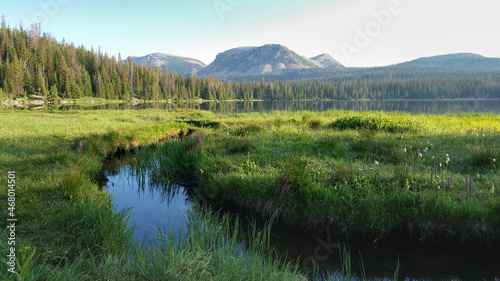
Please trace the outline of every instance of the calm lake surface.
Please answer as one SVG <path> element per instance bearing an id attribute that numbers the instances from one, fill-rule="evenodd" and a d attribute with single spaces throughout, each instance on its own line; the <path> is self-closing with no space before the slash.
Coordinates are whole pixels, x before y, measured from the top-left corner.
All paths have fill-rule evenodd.
<path id="1" fill-rule="evenodd" d="M 392 280 L 394 272 L 399 262 L 399 272 L 400 280 L 500 280 L 500 254 L 498 249 L 479 249 L 474 247 L 437 244 L 418 244 L 405 241 L 394 241 L 375 244 L 337 241 L 325 235 L 320 235 L 306 232 L 301 229 L 291 228 L 280 225 L 274 225 L 272 229 L 273 235 L 271 243 L 277 250 L 279 254 L 286 254 L 292 260 L 299 258 L 301 267 L 310 269 L 313 261 L 320 265 L 320 269 L 334 271 L 340 269 L 341 265 L 339 250 L 345 246 L 349 248 L 352 256 L 352 269 L 357 276 L 361 276 L 359 266 L 362 262 L 366 271 L 366 276 L 371 280 Z M 113 193 L 113 204 L 119 210 L 123 208 L 130 208 L 131 218 L 129 226 L 136 227 L 135 241 L 143 240 L 146 234 L 150 239 L 156 235 L 158 227 L 168 230 L 172 227 L 182 232 L 185 228 L 185 213 L 196 204 L 183 187 L 179 186 L 169 187 L 155 186 L 150 184 L 147 174 L 143 177 L 137 175 L 132 167 L 124 165 L 115 167 L 106 172 L 107 182 L 104 188 L 110 193 Z"/>
<path id="2" fill-rule="evenodd" d="M 435 114 L 457 113 L 464 112 L 491 113 L 500 114 L 500 100 L 476 100 L 470 99 L 468 100 L 383 100 L 379 101 L 375 100 L 357 101 L 263 101 L 233 102 L 229 101 L 215 102 L 173 104 L 171 103 L 142 103 L 134 105 L 130 103 L 97 105 L 71 105 L 71 104 L 59 106 L 55 109 L 64 110 L 91 109 L 95 110 L 104 109 L 167 109 L 184 108 L 206 110 L 219 114 L 243 113 L 248 112 L 289 111 L 315 111 L 338 110 L 371 111 L 398 111 L 416 114 L 424 113 Z M 35 109 L 38 107 L 31 107 L 25 109 Z"/>

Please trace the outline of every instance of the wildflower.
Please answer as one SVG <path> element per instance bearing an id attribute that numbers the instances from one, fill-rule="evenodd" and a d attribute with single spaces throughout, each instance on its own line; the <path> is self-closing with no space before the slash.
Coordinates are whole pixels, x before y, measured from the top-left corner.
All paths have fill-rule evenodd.
<path id="1" fill-rule="evenodd" d="M 379 162 L 377 161 L 376 160 L 374 164 L 376 165 L 379 165 Z"/>
<path id="2" fill-rule="evenodd" d="M 406 153 L 407 151 L 406 147 L 405 149 L 404 147 L 403 152 Z"/>
<path id="3" fill-rule="evenodd" d="M 443 180 L 441 184 L 441 186 L 444 190 L 445 185 L 445 181 Z"/>
<path id="4" fill-rule="evenodd" d="M 418 191 L 422 190 L 421 189 L 421 185 L 418 186 Z"/>
<path id="5" fill-rule="evenodd" d="M 439 163 L 439 166 L 442 167 L 442 163 Z"/>
<path id="6" fill-rule="evenodd" d="M 422 158 L 422 154 L 420 152 L 418 155 L 419 158 Z"/>
<path id="7" fill-rule="evenodd" d="M 451 178 L 448 178 L 448 190 L 451 186 Z"/>
<path id="8" fill-rule="evenodd" d="M 204 170 L 202 169 L 200 169 L 200 173 L 203 174 L 204 172 Z"/>
<path id="9" fill-rule="evenodd" d="M 449 154 L 444 155 L 447 157 L 449 157 Z"/>
<path id="10" fill-rule="evenodd" d="M 203 144 L 205 138 L 204 135 L 200 134 L 199 134 L 198 138 L 199 138 L 198 146 L 200 146 L 200 148 Z"/>
<path id="11" fill-rule="evenodd" d="M 496 159 L 494 157 L 493 160 L 494 164 L 496 161 Z"/>
<path id="12" fill-rule="evenodd" d="M 360 168 L 357 170 L 362 171 L 364 170 Z"/>
<path id="13" fill-rule="evenodd" d="M 375 168 L 371 167 L 370 166 L 370 170 L 373 170 Z"/>
<path id="14" fill-rule="evenodd" d="M 355 181 L 359 180 L 357 179 L 356 177 Z"/>

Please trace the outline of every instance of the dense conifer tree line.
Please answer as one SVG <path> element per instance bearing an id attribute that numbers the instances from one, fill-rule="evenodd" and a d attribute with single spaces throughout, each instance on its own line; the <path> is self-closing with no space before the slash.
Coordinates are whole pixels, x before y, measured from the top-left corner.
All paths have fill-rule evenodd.
<path id="1" fill-rule="evenodd" d="M 182 99 L 208 99 L 213 100 L 242 99 L 246 100 L 259 99 L 266 100 L 289 99 L 340 99 L 437 98 L 500 98 L 500 71 L 457 70 L 441 68 L 428 69 L 399 67 L 337 70 L 333 72 L 327 72 L 322 79 L 307 79 L 308 75 L 317 77 L 317 72 L 291 72 L 278 76 L 256 77 L 247 81 L 230 82 L 221 80 L 216 77 L 198 77 L 194 74 L 185 76 L 171 72 L 166 69 L 147 65 L 139 65 L 103 53 L 99 50 L 87 50 L 82 46 L 76 47 L 73 43 L 59 42 L 50 34 L 42 33 L 38 26 L 34 25 L 29 28 L 12 29 L 7 26 L 3 17 L 0 32 L 0 98 L 21 98 L 35 95 L 42 96 L 49 101 L 87 97 L 128 100 L 137 99 L 147 100 Z"/>

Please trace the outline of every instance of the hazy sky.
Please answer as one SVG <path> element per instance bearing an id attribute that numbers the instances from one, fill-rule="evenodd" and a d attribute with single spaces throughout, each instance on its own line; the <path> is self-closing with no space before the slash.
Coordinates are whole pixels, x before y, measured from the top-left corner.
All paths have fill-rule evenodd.
<path id="1" fill-rule="evenodd" d="M 258 46 L 269 43 L 282 44 L 302 55 L 310 57 L 323 53 L 328 53 L 346 66 L 381 66 L 411 60 L 419 57 L 450 53 L 471 52 L 490 57 L 500 57 L 500 1 L 496 0 L 328 0 L 184 0 L 124 1 L 70 0 L 0 0 L 0 10 L 10 27 L 29 26 L 34 22 L 41 23 L 42 32 L 50 32 L 61 42 L 63 38 L 68 42 L 95 48 L 101 47 L 102 52 L 117 56 L 120 52 L 123 59 L 130 55 L 139 56 L 159 52 L 198 58 L 208 64 L 214 60 L 217 53 L 239 46 Z"/>

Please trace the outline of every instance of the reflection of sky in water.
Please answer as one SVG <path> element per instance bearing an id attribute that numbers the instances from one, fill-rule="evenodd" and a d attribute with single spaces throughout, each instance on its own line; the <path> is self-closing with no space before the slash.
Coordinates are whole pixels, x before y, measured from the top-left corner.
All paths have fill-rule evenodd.
<path id="1" fill-rule="evenodd" d="M 359 264 L 363 263 L 367 276 L 375 279 L 390 280 L 399 261 L 400 269 L 400 276 L 411 279 L 415 278 L 425 280 L 447 280 L 451 276 L 466 280 L 475 280 L 479 277 L 489 277 L 484 280 L 500 280 L 500 259 L 498 254 L 499 248 L 495 249 L 491 252 L 484 252 L 485 248 L 478 251 L 475 247 L 456 247 L 444 244 L 427 244 L 410 243 L 403 241 L 394 241 L 383 244 L 358 243 L 352 242 L 345 244 L 329 236 L 307 233 L 301 228 L 296 228 L 279 225 L 274 225 L 271 243 L 280 255 L 286 254 L 293 262 L 300 257 L 299 264 L 308 267 L 308 263 L 313 257 L 320 268 L 334 271 L 340 269 L 341 265 L 339 249 L 344 246 L 350 249 L 354 274 L 360 277 Z M 123 166 L 116 175 L 108 175 L 107 191 L 113 194 L 112 202 L 117 210 L 130 207 L 130 219 L 129 226 L 137 227 L 134 238 L 141 241 L 146 233 L 150 239 L 156 235 L 158 226 L 167 231 L 173 228 L 182 233 L 186 232 L 185 216 L 188 210 L 194 203 L 190 201 L 182 187 L 172 188 L 151 186 L 147 175 L 142 184 L 139 177 L 133 174 L 133 170 L 127 166 Z M 248 227 L 247 219 L 241 216 L 243 229 Z M 237 253 L 243 252 L 243 244 L 238 243 Z M 332 249 L 324 247 L 334 245 Z M 176 234 L 176 240 L 181 236 Z M 362 278 L 353 278 L 354 281 Z"/>
<path id="2" fill-rule="evenodd" d="M 128 166 L 123 166 L 117 175 L 108 175 L 107 192 L 113 194 L 112 202 L 116 209 L 120 210 L 127 207 L 131 208 L 130 215 L 129 227 L 136 226 L 136 230 L 134 236 L 135 240 L 142 240 L 146 233 L 150 239 L 156 235 L 158 226 L 167 230 L 172 228 L 185 230 L 185 214 L 192 204 L 182 187 L 172 189 L 168 192 L 160 187 L 151 187 L 147 176 L 143 186 Z"/>
<path id="3" fill-rule="evenodd" d="M 239 102 L 231 102 L 225 101 L 217 103 L 214 102 L 174 104 L 170 103 L 141 103 L 134 106 L 132 103 L 111 104 L 92 106 L 70 105 L 63 105 L 59 107 L 60 110 L 81 109 L 92 109 L 96 110 L 103 109 L 174 109 L 178 108 L 207 110 L 220 114 L 225 114 L 251 112 L 288 111 L 315 111 L 338 110 L 367 111 L 397 111 L 415 114 L 429 113 L 430 114 L 441 114 L 466 112 L 489 113 L 500 114 L 500 100 L 485 100 L 463 99 L 461 100 L 363 100 L 307 101 L 271 101 Z"/>

